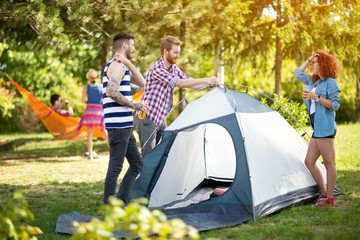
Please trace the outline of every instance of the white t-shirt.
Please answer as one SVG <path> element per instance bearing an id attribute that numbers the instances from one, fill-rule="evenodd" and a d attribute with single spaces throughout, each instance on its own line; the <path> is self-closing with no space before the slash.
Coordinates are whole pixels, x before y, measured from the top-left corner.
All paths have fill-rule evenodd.
<path id="1" fill-rule="evenodd" d="M 316 105 L 315 104 L 315 100 L 311 99 L 310 111 L 310 115 L 314 113 L 315 113 Z M 315 93 L 317 87 L 313 87 L 315 88 L 311 89 L 311 92 Z"/>

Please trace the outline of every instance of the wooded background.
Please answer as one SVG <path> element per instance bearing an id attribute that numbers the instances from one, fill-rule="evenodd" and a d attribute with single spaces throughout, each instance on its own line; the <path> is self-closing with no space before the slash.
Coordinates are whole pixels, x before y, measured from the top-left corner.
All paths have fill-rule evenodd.
<path id="1" fill-rule="evenodd" d="M 23 87 L 49 106 L 50 94 L 58 93 L 64 98 L 68 98 L 79 118 L 86 106 L 81 103 L 82 88 L 87 82 L 85 75 L 91 67 L 101 72 L 106 62 L 112 55 L 112 37 L 119 32 L 126 32 L 135 36 L 136 55 L 132 60 L 144 75 L 153 63 L 160 58 L 160 40 L 167 35 L 174 35 L 183 41 L 181 56 L 179 65 L 190 77 L 208 77 L 215 75 L 226 83 L 241 84 L 254 88 L 271 96 L 275 93 L 295 101 L 301 102 L 301 83 L 293 77 L 294 69 L 309 57 L 317 50 L 322 50 L 332 53 L 341 61 L 342 70 L 338 80 L 341 90 L 341 106 L 337 114 L 337 122 L 349 122 L 360 121 L 360 89 L 359 78 L 360 56 L 360 7 L 359 0 L 261 0 L 254 1 L 218 0 L 134 0 L 130 1 L 116 0 L 30 0 L 26 1 L 14 0 L 0 2 L 0 63 L 8 74 Z M 43 131 L 44 127 L 24 100 L 4 75 L 0 73 L 0 132 Z M 182 99 L 190 90 L 176 90 L 177 99 Z"/>

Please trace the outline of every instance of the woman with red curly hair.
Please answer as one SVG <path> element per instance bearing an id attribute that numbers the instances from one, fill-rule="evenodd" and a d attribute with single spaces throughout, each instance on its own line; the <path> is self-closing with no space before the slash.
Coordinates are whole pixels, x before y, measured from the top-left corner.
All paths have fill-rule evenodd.
<path id="1" fill-rule="evenodd" d="M 308 86 L 308 91 L 303 91 L 302 96 L 308 112 L 313 133 L 309 143 L 308 150 L 305 159 L 305 164 L 312 175 L 319 188 L 319 197 L 315 201 L 313 206 L 318 207 L 329 205 L 334 207 L 334 192 L 337 176 L 334 139 L 336 134 L 335 111 L 337 111 L 340 105 L 340 89 L 335 79 L 336 79 L 340 70 L 339 63 L 335 57 L 325 52 L 320 51 L 316 51 L 313 55 L 306 60 L 300 67 L 295 69 L 294 76 L 299 80 Z M 327 186 L 325 186 L 324 179 L 320 170 L 315 163 L 321 154 L 326 170 L 326 180 Z M 311 76 L 306 74 L 305 69 L 310 65 L 313 75 Z"/>

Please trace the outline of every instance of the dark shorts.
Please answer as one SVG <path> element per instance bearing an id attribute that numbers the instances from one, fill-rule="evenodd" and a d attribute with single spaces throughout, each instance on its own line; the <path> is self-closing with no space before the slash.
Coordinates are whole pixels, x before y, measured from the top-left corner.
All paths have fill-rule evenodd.
<path id="1" fill-rule="evenodd" d="M 323 137 L 314 137 L 314 132 L 311 137 L 312 138 L 318 139 L 325 138 L 335 138 L 337 130 L 335 128 L 334 132 L 335 133 L 329 136 Z"/>

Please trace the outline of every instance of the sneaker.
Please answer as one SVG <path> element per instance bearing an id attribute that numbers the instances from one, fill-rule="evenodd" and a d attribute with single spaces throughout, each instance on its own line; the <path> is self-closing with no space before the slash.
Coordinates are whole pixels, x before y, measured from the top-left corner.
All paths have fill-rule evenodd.
<path id="1" fill-rule="evenodd" d="M 321 192 L 320 194 L 319 192 L 319 197 L 312 203 L 315 204 L 319 201 L 319 200 L 323 198 L 327 198 L 326 192 Z"/>
<path id="2" fill-rule="evenodd" d="M 321 198 L 317 203 L 312 206 L 314 207 L 319 207 L 330 206 L 334 206 L 334 198 L 324 197 L 326 198 Z"/>
<path id="3" fill-rule="evenodd" d="M 84 154 L 85 156 L 89 156 L 89 152 L 85 152 Z M 97 156 L 97 153 L 93 151 L 93 156 Z"/>

